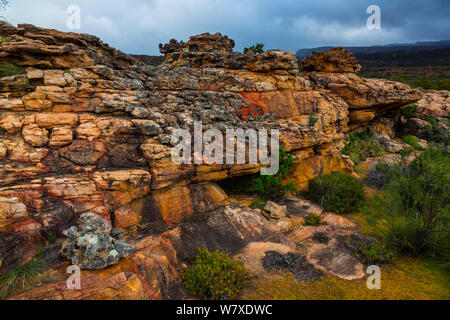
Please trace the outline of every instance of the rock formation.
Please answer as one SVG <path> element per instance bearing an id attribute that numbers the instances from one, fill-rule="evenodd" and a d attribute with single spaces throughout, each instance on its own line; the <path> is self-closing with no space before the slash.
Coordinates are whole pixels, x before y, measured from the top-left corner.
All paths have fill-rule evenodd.
<path id="1" fill-rule="evenodd" d="M 119 262 L 121 258 L 127 257 L 133 253 L 133 247 L 126 242 L 116 239 L 111 236 L 112 227 L 109 223 L 104 221 L 101 217 L 96 214 L 90 213 L 85 213 L 80 216 L 78 227 L 74 226 L 62 232 L 68 238 L 63 242 L 61 251 L 62 255 L 71 261 L 73 265 L 77 265 L 82 269 L 87 269 L 92 270 L 103 269 Z"/>
<path id="2" fill-rule="evenodd" d="M 354 54 L 341 47 L 330 49 L 323 52 L 313 52 L 312 56 L 306 57 L 301 61 L 302 69 L 303 71 L 310 72 L 315 71 L 319 72 L 340 73 L 352 73 L 360 71 L 361 67 L 358 62 Z"/>
<path id="3" fill-rule="evenodd" d="M 295 167 L 288 180 L 302 186 L 319 174 L 337 171 L 352 173 L 353 163 L 337 149 L 348 132 L 365 127 L 389 127 L 384 119 L 399 113 L 400 108 L 421 99 L 420 91 L 392 81 L 362 79 L 352 73 L 358 70 L 355 59 L 340 49 L 316 57 L 309 63 L 315 72 L 300 72 L 294 53 L 272 50 L 259 55 L 233 52 L 234 41 L 219 34 L 194 36 L 186 43 L 174 41 L 160 47 L 166 61 L 160 66 L 149 66 L 105 44 L 95 36 L 62 32 L 25 25 L 12 26 L 0 21 L 0 35 L 8 39 L 0 44 L 0 64 L 13 64 L 18 72 L 0 78 L 0 244 L 0 272 L 14 268 L 19 263 L 25 263 L 36 252 L 38 239 L 44 230 L 62 238 L 64 229 L 73 241 L 76 235 L 71 228 L 83 213 L 90 212 L 116 227 L 128 228 L 127 241 L 134 246 L 135 252 L 116 266 L 100 274 L 88 272 L 82 276 L 87 284 L 76 298 L 180 298 L 178 271 L 198 246 L 224 250 L 232 254 L 242 253 L 251 243 L 282 242 L 289 248 L 297 241 L 312 237 L 307 228 L 301 234 L 283 235 L 302 222 L 301 216 L 292 215 L 293 205 L 287 207 L 289 217 L 268 221 L 258 211 L 233 204 L 215 182 L 259 172 L 260 165 L 176 165 L 170 157 L 173 148 L 170 137 L 174 128 L 193 129 L 193 121 L 202 121 L 204 129 L 215 128 L 225 132 L 226 128 L 280 129 L 283 147 L 294 156 Z M 17 298 L 73 298 L 75 294 L 60 289 L 65 280 L 56 277 L 51 284 L 22 295 Z M 313 126 L 309 122 L 310 112 L 319 119 Z M 337 231 L 330 225 L 327 229 L 331 238 Z M 361 266 L 355 265 L 358 275 L 347 274 L 348 279 L 358 276 Z M 100 289 L 110 285 L 116 289 L 104 292 Z M 321 265 L 312 255 L 313 263 Z M 349 263 L 358 264 L 349 258 Z"/>

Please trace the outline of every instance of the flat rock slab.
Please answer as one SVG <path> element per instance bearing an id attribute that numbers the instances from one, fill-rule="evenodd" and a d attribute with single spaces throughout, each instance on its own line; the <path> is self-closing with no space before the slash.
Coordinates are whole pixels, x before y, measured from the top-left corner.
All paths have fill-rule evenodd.
<path id="1" fill-rule="evenodd" d="M 259 277 L 265 273 L 266 271 L 263 265 L 263 260 L 266 255 L 266 252 L 272 251 L 277 252 L 281 254 L 287 254 L 295 251 L 295 248 L 290 246 L 278 243 L 268 242 L 252 242 L 247 245 L 241 252 L 234 256 L 235 259 L 240 259 L 244 262 L 245 266 L 249 272 Z"/>
<path id="2" fill-rule="evenodd" d="M 343 279 L 348 280 L 355 280 L 363 278 L 365 275 L 363 265 L 350 253 L 343 249 L 342 246 L 337 239 L 333 239 L 327 244 L 318 244 L 313 246 L 308 250 L 307 259 L 316 269 L 326 272 Z"/>

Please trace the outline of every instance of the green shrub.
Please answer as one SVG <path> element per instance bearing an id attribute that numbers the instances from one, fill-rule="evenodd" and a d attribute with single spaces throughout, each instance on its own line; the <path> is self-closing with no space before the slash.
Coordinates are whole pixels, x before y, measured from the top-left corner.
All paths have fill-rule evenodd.
<path id="1" fill-rule="evenodd" d="M 393 175 L 391 181 L 383 187 L 383 192 L 379 195 L 374 196 L 366 210 L 376 218 L 380 233 L 386 246 L 398 253 L 416 256 L 423 254 L 449 259 L 450 255 L 448 242 L 450 230 L 449 226 L 450 218 L 450 159 L 449 154 L 442 150 L 429 148 L 409 164 L 403 164 L 402 174 Z"/>
<path id="2" fill-rule="evenodd" d="M 312 127 L 318 122 L 319 118 L 315 117 L 314 113 L 311 111 L 309 114 L 309 126 Z"/>
<path id="3" fill-rule="evenodd" d="M 339 214 L 344 214 L 358 210 L 362 205 L 364 198 L 364 191 L 363 184 L 353 177 L 342 173 L 331 173 L 333 174 L 323 175 L 318 177 L 309 182 L 309 189 L 306 193 L 306 196 L 310 199 L 318 203 L 328 211 L 335 212 Z"/>
<path id="4" fill-rule="evenodd" d="M 293 159 L 292 155 L 288 155 L 283 148 L 279 148 L 279 172 L 275 175 L 261 175 L 253 179 L 251 187 L 251 191 L 259 193 L 263 199 L 275 198 L 279 198 L 290 192 L 294 193 L 298 192 L 297 188 L 291 183 L 283 184 L 283 180 L 292 168 L 293 166 Z"/>
<path id="5" fill-rule="evenodd" d="M 412 86 L 416 88 L 420 87 L 425 89 L 432 90 L 450 90 L 450 78 L 442 78 L 438 79 L 434 78 L 430 79 L 426 78 L 419 78 L 421 79 L 417 79 L 412 82 Z"/>
<path id="6" fill-rule="evenodd" d="M 327 225 L 327 222 L 324 221 L 323 223 L 321 220 L 321 216 L 314 214 L 310 214 L 304 218 L 305 220 L 304 225 L 307 226 L 312 226 Z"/>
<path id="7" fill-rule="evenodd" d="M 435 84 L 435 89 L 438 90 L 445 90 L 450 91 L 450 78 L 445 78 L 441 79 L 438 79 Z"/>
<path id="8" fill-rule="evenodd" d="M 260 43 L 258 43 L 248 48 L 244 48 L 244 53 L 246 53 L 250 51 L 251 50 L 252 52 L 256 54 L 260 54 L 264 53 L 264 44 Z"/>
<path id="9" fill-rule="evenodd" d="M 8 43 L 11 42 L 11 38 L 9 37 L 0 36 L 0 44 Z"/>
<path id="10" fill-rule="evenodd" d="M 443 124 L 439 124 L 439 122 L 434 118 L 430 118 L 429 121 L 430 125 L 425 126 L 425 127 L 422 131 L 421 137 L 429 142 L 434 142 L 446 146 L 450 145 L 450 130 L 448 129 L 449 125 L 445 126 Z"/>
<path id="11" fill-rule="evenodd" d="M 434 88 L 434 86 L 430 79 L 426 78 L 421 78 L 423 79 L 418 79 L 413 82 L 413 86 L 414 88 L 418 88 L 421 87 L 421 88 L 429 90 Z"/>
<path id="12" fill-rule="evenodd" d="M 418 105 L 417 104 L 413 104 L 408 106 L 403 109 L 402 110 L 402 115 L 407 118 L 412 118 L 416 117 L 416 114 L 418 109 Z"/>
<path id="13" fill-rule="evenodd" d="M 0 77 L 4 77 L 16 75 L 25 73 L 25 69 L 23 68 L 10 63 L 3 63 L 1 64 L 0 65 Z"/>
<path id="14" fill-rule="evenodd" d="M 413 149 L 418 150 L 423 150 L 423 149 L 419 144 L 419 139 L 416 137 L 412 135 L 406 135 L 402 137 L 403 142 L 404 142 L 412 147 Z"/>
<path id="15" fill-rule="evenodd" d="M 191 267 L 185 271 L 182 277 L 183 284 L 189 293 L 202 299 L 221 300 L 229 299 L 237 297 L 247 284 L 249 280 L 249 275 L 241 261 L 232 260 L 229 255 L 218 251 L 210 252 L 206 249 L 197 248 L 197 254 Z"/>
<path id="16" fill-rule="evenodd" d="M 370 239 L 365 239 L 361 238 L 361 239 L 350 241 L 346 244 L 352 252 L 352 254 L 366 265 L 381 264 L 389 262 L 392 260 L 393 256 L 392 252 L 382 247 L 376 240 Z"/>
<path id="17" fill-rule="evenodd" d="M 368 185 L 377 189 L 380 189 L 392 181 L 393 177 L 397 175 L 401 175 L 403 171 L 403 167 L 392 163 L 378 162 L 376 166 L 371 167 L 368 171 L 366 175 L 366 179 L 365 180 Z"/>
<path id="18" fill-rule="evenodd" d="M 397 75 L 393 77 L 392 80 L 393 81 L 404 83 L 406 83 L 405 79 L 400 75 Z"/>
<path id="19" fill-rule="evenodd" d="M 260 197 L 256 197 L 250 206 L 250 208 L 255 209 L 263 209 L 265 207 L 266 201 L 266 200 Z"/>
<path id="20" fill-rule="evenodd" d="M 40 250 L 34 260 L 28 264 L 22 266 L 18 266 L 14 269 L 7 272 L 0 276 L 0 300 L 7 298 L 16 294 L 28 288 L 39 279 L 40 275 L 44 268 L 43 255 L 43 250 Z"/>
<path id="21" fill-rule="evenodd" d="M 341 151 L 342 154 L 348 155 L 355 164 L 365 161 L 369 157 L 376 157 L 381 155 L 385 151 L 385 147 L 377 141 L 370 138 L 371 134 L 367 132 L 363 132 L 356 135 L 351 135 L 346 139 L 346 143 L 344 147 Z"/>

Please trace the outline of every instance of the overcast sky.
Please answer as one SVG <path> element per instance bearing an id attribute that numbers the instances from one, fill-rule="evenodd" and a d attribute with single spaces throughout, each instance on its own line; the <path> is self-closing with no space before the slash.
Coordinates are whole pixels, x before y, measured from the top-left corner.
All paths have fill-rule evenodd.
<path id="1" fill-rule="evenodd" d="M 236 51 L 261 41 L 267 49 L 278 49 L 294 51 L 301 48 L 308 48 L 320 46 L 385 44 L 395 42 L 413 42 L 423 40 L 434 40 L 449 39 L 450 23 L 450 0 L 368 0 L 188 0 L 10 0 L 10 5 L 6 11 L 1 13 L 11 24 L 26 23 L 67 31 L 67 8 L 71 5 L 78 5 L 81 10 L 81 29 L 75 32 L 95 34 L 105 42 L 127 53 L 159 55 L 158 43 L 165 43 L 172 38 L 185 41 L 192 35 L 208 32 L 220 32 L 227 35 L 236 41 Z M 381 30 L 367 30 L 366 21 L 369 16 L 366 12 L 368 6 L 373 4 L 381 7 Z"/>

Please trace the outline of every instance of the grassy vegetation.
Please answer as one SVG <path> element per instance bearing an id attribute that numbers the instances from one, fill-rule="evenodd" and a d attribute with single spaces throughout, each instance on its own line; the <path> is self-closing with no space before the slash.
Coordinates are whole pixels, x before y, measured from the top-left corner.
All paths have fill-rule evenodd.
<path id="1" fill-rule="evenodd" d="M 206 249 L 197 248 L 197 254 L 191 267 L 185 271 L 182 275 L 183 284 L 189 293 L 204 300 L 208 299 L 213 300 L 222 300 L 236 298 L 242 291 L 248 283 L 250 278 L 242 262 L 231 259 L 229 255 L 218 251 L 210 252 Z"/>
<path id="2" fill-rule="evenodd" d="M 4 77 L 16 75 L 25 73 L 25 69 L 23 68 L 10 63 L 3 63 L 1 64 L 0 65 L 0 77 Z"/>
<path id="3" fill-rule="evenodd" d="M 355 281 L 349 281 L 330 276 L 325 277 L 318 281 L 310 281 L 299 284 L 291 274 L 284 274 L 272 280 L 264 280 L 256 282 L 254 290 L 250 290 L 244 295 L 244 299 L 259 300 L 332 300 L 415 300 L 450 299 L 450 275 L 445 272 L 434 262 L 428 259 L 416 259 L 405 257 L 400 257 L 390 264 L 381 266 L 381 290 L 367 290 L 366 279 Z"/>
<path id="4" fill-rule="evenodd" d="M 384 173 L 387 177 L 385 185 L 380 185 L 382 192 L 371 199 L 365 209 L 369 218 L 376 227 L 376 233 L 383 241 L 386 246 L 398 254 L 410 255 L 414 257 L 423 256 L 432 257 L 450 271 L 450 157 L 447 152 L 435 148 L 431 148 L 425 151 L 409 164 L 400 164 L 390 167 L 384 167 Z"/>
<path id="5" fill-rule="evenodd" d="M 40 250 L 36 256 L 33 261 L 28 264 L 21 266 L 17 266 L 15 269 L 11 270 L 0 276 L 0 299 L 5 299 L 18 293 L 30 287 L 38 281 L 44 268 L 43 257 L 43 250 Z"/>
<path id="6" fill-rule="evenodd" d="M 423 78 L 419 78 L 421 79 L 412 80 L 412 83 L 407 83 L 412 85 L 412 87 L 416 88 L 420 88 L 432 90 L 450 90 L 450 78 L 441 78 L 435 79 Z"/>
<path id="7" fill-rule="evenodd" d="M 8 43 L 11 42 L 11 38 L 9 37 L 0 36 L 0 44 Z"/>
<path id="8" fill-rule="evenodd" d="M 412 162 L 407 162 L 405 157 L 412 152 L 412 147 L 405 151 L 400 161 L 396 163 L 381 163 L 367 171 L 366 182 L 380 191 L 366 187 L 369 192 L 361 211 L 354 210 L 347 216 L 359 225 L 363 238 L 360 242 L 348 244 L 354 255 L 365 264 L 382 264 L 382 290 L 368 290 L 365 280 L 347 281 L 331 276 L 326 276 L 320 280 L 300 283 L 290 274 L 284 274 L 274 279 L 259 281 L 254 284 L 254 290 L 246 292 L 245 298 L 252 299 L 381 299 L 450 299 L 450 215 L 450 154 L 442 144 L 433 145 L 419 154 Z M 314 187 L 310 192 L 310 198 L 323 205 L 323 200 L 328 198 L 335 192 L 344 194 L 343 190 L 351 193 L 354 187 L 348 187 L 349 183 L 332 183 L 335 189 L 331 191 L 325 188 L 316 188 L 313 181 L 309 184 Z M 417 137 L 403 139 L 415 147 Z M 339 212 L 336 207 L 324 207 L 328 211 Z M 340 203 L 340 199 L 329 201 L 332 206 Z M 312 219 L 312 225 L 317 225 L 318 219 Z"/>
<path id="9" fill-rule="evenodd" d="M 360 76 L 367 78 L 380 78 L 400 82 L 408 85 L 414 88 L 421 88 L 429 90 L 450 90 L 450 79 L 448 76 L 448 72 L 443 74 L 431 76 L 424 77 L 417 74 L 413 75 L 405 74 L 387 74 L 384 72 L 368 71 L 359 73 Z"/>

